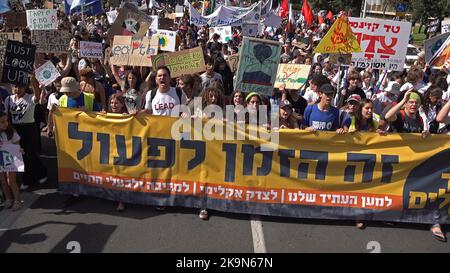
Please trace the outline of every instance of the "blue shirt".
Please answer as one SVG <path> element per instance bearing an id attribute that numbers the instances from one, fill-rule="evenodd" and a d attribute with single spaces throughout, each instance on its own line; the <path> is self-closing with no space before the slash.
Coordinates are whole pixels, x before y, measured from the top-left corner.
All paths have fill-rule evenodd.
<path id="1" fill-rule="evenodd" d="M 318 105 L 314 104 L 315 105 L 308 105 L 304 112 L 304 116 L 303 125 L 307 127 L 313 127 L 317 130 L 322 131 L 336 131 L 339 127 L 339 110 L 331 105 L 329 111 L 323 111 L 319 110 Z"/>
<path id="2" fill-rule="evenodd" d="M 84 98 L 84 94 L 82 92 L 81 94 L 78 98 L 74 99 L 70 97 L 68 97 L 67 106 L 67 108 L 81 108 L 85 106 Z"/>

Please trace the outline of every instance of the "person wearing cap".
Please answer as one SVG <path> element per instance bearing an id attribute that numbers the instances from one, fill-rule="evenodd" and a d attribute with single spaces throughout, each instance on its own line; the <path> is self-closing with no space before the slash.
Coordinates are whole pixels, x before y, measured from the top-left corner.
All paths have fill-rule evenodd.
<path id="1" fill-rule="evenodd" d="M 347 86 L 345 86 L 340 90 L 339 95 L 336 99 L 336 103 L 337 107 L 342 107 L 345 101 L 347 101 L 348 97 L 353 94 L 357 94 L 362 98 L 360 99 L 365 99 L 366 97 L 365 93 L 359 86 L 359 85 L 361 81 L 361 74 L 356 71 L 351 71 L 348 73 L 347 80 Z"/>
<path id="2" fill-rule="evenodd" d="M 339 110 L 335 107 L 331 105 L 335 92 L 334 88 L 329 83 L 322 85 L 319 89 L 319 102 L 312 105 L 308 105 L 304 113 L 303 126 L 306 130 L 311 131 L 336 131 L 339 127 Z"/>
<path id="3" fill-rule="evenodd" d="M 422 133 L 422 135 L 425 139 L 429 135 L 429 131 L 424 130 L 424 123 L 423 119 L 419 116 L 419 109 L 423 100 L 419 92 L 411 89 L 405 92 L 398 103 L 390 109 L 389 109 L 385 115 L 385 120 L 390 123 L 391 128 L 398 133 Z"/>
<path id="4" fill-rule="evenodd" d="M 398 82 L 394 81 L 390 81 L 384 91 L 377 94 L 374 94 L 371 99 L 374 103 L 374 112 L 377 114 L 381 115 L 385 108 L 390 106 L 396 101 L 398 96 L 399 96 L 400 92 L 401 85 Z"/>
<path id="5" fill-rule="evenodd" d="M 61 107 L 80 109 L 84 111 L 93 111 L 94 103 L 95 98 L 93 94 L 81 92 L 80 84 L 75 78 L 71 77 L 66 77 L 61 80 L 61 87 L 60 92 L 64 94 L 59 99 L 58 106 Z"/>
<path id="6" fill-rule="evenodd" d="M 291 62 L 290 60 L 289 64 L 304 64 L 307 53 L 302 49 L 298 49 L 295 54 L 294 53 L 295 57 Z"/>
<path id="7" fill-rule="evenodd" d="M 280 129 L 299 129 L 299 125 L 297 119 L 294 117 L 293 112 L 292 104 L 287 100 L 283 100 L 280 102 L 279 109 L 279 119 Z"/>
<path id="8" fill-rule="evenodd" d="M 305 110 L 308 105 L 308 102 L 303 97 L 299 95 L 299 91 L 295 89 L 285 89 L 286 84 L 283 84 L 279 89 L 282 94 L 281 99 L 282 101 L 286 100 L 290 102 L 291 107 L 293 111 L 292 116 L 295 118 L 299 125 L 301 125 L 301 124 Z"/>
<path id="9" fill-rule="evenodd" d="M 13 88 L 13 94 L 7 97 L 5 101 L 5 109 L 7 114 L 11 120 L 11 124 L 20 137 L 20 144 L 25 153 L 23 158 L 25 165 L 25 170 L 23 182 L 21 189 L 24 190 L 38 183 L 44 183 L 47 179 L 47 170 L 39 156 L 41 147 L 40 142 L 40 135 L 39 124 L 36 123 L 35 118 L 35 109 L 40 99 L 41 91 L 39 84 L 34 76 L 31 79 L 33 93 L 30 93 L 29 84 L 16 84 Z"/>
<path id="10" fill-rule="evenodd" d="M 356 94 L 352 94 L 347 100 L 345 105 L 340 110 L 339 119 L 340 123 L 340 127 L 343 128 L 345 121 L 350 118 L 353 117 L 358 110 L 361 102 L 361 97 Z"/>

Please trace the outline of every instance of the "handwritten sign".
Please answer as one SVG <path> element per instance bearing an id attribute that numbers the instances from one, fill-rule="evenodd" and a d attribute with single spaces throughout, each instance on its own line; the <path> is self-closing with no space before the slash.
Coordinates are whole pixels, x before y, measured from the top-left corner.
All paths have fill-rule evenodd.
<path id="1" fill-rule="evenodd" d="M 61 75 L 51 61 L 48 61 L 34 71 L 37 79 L 39 83 L 45 86 L 47 86 L 54 82 Z"/>
<path id="2" fill-rule="evenodd" d="M 35 9 L 33 10 L 28 10 L 26 11 L 27 17 L 27 24 L 30 30 L 40 30 L 57 29 L 58 25 L 57 10 L 49 9 Z"/>
<path id="3" fill-rule="evenodd" d="M 228 60 L 227 60 L 230 67 L 231 72 L 236 72 L 239 64 L 239 54 L 233 54 L 228 57 Z"/>
<path id="4" fill-rule="evenodd" d="M 5 51 L 5 55 L 4 59 L 3 68 L 2 82 L 6 83 L 21 84 L 28 84 L 29 80 L 27 75 L 33 71 L 34 60 L 36 48 L 34 45 L 25 44 L 20 42 L 8 40 L 7 45 Z"/>
<path id="5" fill-rule="evenodd" d="M 310 65 L 292 64 L 280 64 L 278 67 L 277 75 L 274 87 L 279 88 L 282 84 L 286 84 L 286 89 L 298 89 L 302 87 L 302 85 L 306 83 L 311 67 Z"/>
<path id="6" fill-rule="evenodd" d="M 4 61 L 5 51 L 7 45 L 7 41 L 10 40 L 21 42 L 22 42 L 22 35 L 21 33 L 17 33 L 11 32 L 10 33 L 0 32 L 0 65 L 1 63 L 0 70 L 0 76 L 2 73 L 3 65 Z"/>
<path id="7" fill-rule="evenodd" d="M 209 33 L 210 39 L 211 39 L 213 34 L 216 33 L 220 35 L 219 41 L 222 43 L 228 43 L 228 41 L 232 40 L 232 35 L 233 35 L 231 26 L 228 26 L 224 27 L 211 27 Z"/>
<path id="8" fill-rule="evenodd" d="M 152 22 L 152 18 L 143 12 L 139 10 L 136 6 L 130 3 L 124 3 L 123 7 L 120 10 L 119 14 L 117 18 L 108 31 L 108 40 L 113 40 L 115 35 L 130 36 L 135 36 L 144 37 L 146 34 Z"/>
<path id="9" fill-rule="evenodd" d="M 114 36 L 114 40 L 113 45 L 111 52 L 110 63 L 116 65 L 122 65 L 143 66 L 152 67 L 151 56 L 156 55 L 158 50 L 158 37 L 154 37 L 150 38 L 146 37 L 138 38 L 140 37 L 122 36 Z"/>
<path id="10" fill-rule="evenodd" d="M 162 30 L 158 30 L 154 36 L 157 36 L 159 39 L 159 46 L 160 50 L 174 52 L 176 47 L 176 32 L 172 31 Z"/>
<path id="11" fill-rule="evenodd" d="M 102 43 L 90 42 L 84 41 L 80 41 L 80 57 L 94 58 L 98 58 L 99 59 L 103 58 L 103 47 Z"/>
<path id="12" fill-rule="evenodd" d="M 5 144 L 0 146 L 0 172 L 24 172 L 24 163 L 20 145 L 14 144 Z"/>
<path id="13" fill-rule="evenodd" d="M 398 21 L 375 19 L 350 17 L 349 19 L 351 28 L 357 39 L 362 51 L 361 53 L 352 53 L 352 64 L 359 68 L 366 68 L 368 67 L 377 69 L 399 71 L 403 71 L 411 27 L 411 23 Z"/>
<path id="14" fill-rule="evenodd" d="M 450 32 L 450 20 L 445 20 L 447 21 L 442 21 L 441 24 L 441 34 L 447 33 Z"/>
<path id="15" fill-rule="evenodd" d="M 179 52 L 159 54 L 152 57 L 153 67 L 157 67 L 161 65 L 164 65 L 170 68 L 172 78 L 178 77 L 184 74 L 191 74 L 205 71 L 205 66 L 204 61 L 203 50 L 199 47 L 195 47 L 197 48 L 184 50 Z"/>
<path id="16" fill-rule="evenodd" d="M 32 30 L 32 44 L 36 45 L 37 52 L 52 53 L 65 53 L 69 51 L 69 47 L 71 36 L 69 32 L 60 30 L 59 31 L 55 30 Z"/>
<path id="17" fill-rule="evenodd" d="M 118 16 L 118 11 L 114 10 L 113 11 L 107 12 L 106 11 L 107 17 L 109 24 L 113 24 L 117 18 Z"/>

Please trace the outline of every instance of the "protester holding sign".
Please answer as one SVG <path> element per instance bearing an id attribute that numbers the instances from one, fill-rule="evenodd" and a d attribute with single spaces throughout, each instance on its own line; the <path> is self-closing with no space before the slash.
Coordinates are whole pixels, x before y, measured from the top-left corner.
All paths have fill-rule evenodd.
<path id="1" fill-rule="evenodd" d="M 4 204 L 4 208 L 9 209 L 11 208 L 14 212 L 18 210 L 23 207 L 22 206 L 19 188 L 16 181 L 16 172 L 0 172 L 0 181 L 2 190 L 5 195 L 6 199 Z M 10 124 L 6 113 L 0 112 L 0 145 L 13 144 L 19 145 L 20 137 Z"/>
<path id="2" fill-rule="evenodd" d="M 39 129 L 35 121 L 34 114 L 36 105 L 40 99 L 41 93 L 37 80 L 33 76 L 32 80 L 33 86 L 32 90 L 33 94 L 29 92 L 28 85 L 15 85 L 13 90 L 14 94 L 8 97 L 5 102 L 5 106 L 7 113 L 11 119 L 13 127 L 18 133 L 20 137 L 20 143 L 25 152 L 24 157 L 25 166 L 24 181 L 21 189 L 29 189 L 27 188 L 34 185 L 38 182 L 43 184 L 47 179 L 47 170 L 39 157 L 40 147 L 40 134 Z"/>

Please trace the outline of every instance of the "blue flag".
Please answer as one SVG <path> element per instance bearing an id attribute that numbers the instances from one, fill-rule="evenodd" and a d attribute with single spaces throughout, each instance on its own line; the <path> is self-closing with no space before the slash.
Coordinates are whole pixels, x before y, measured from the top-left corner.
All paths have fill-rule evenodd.
<path id="1" fill-rule="evenodd" d="M 95 16 L 99 14 L 103 13 L 103 9 L 102 4 L 100 0 L 65 0 L 65 10 L 66 14 L 68 14 L 81 13 L 82 9 L 81 10 L 81 5 L 83 5 L 83 14 L 87 16 Z"/>
<path id="2" fill-rule="evenodd" d="M 9 4 L 8 5 L 8 0 L 0 0 L 0 14 L 5 13 L 9 11 L 10 11 Z"/>

